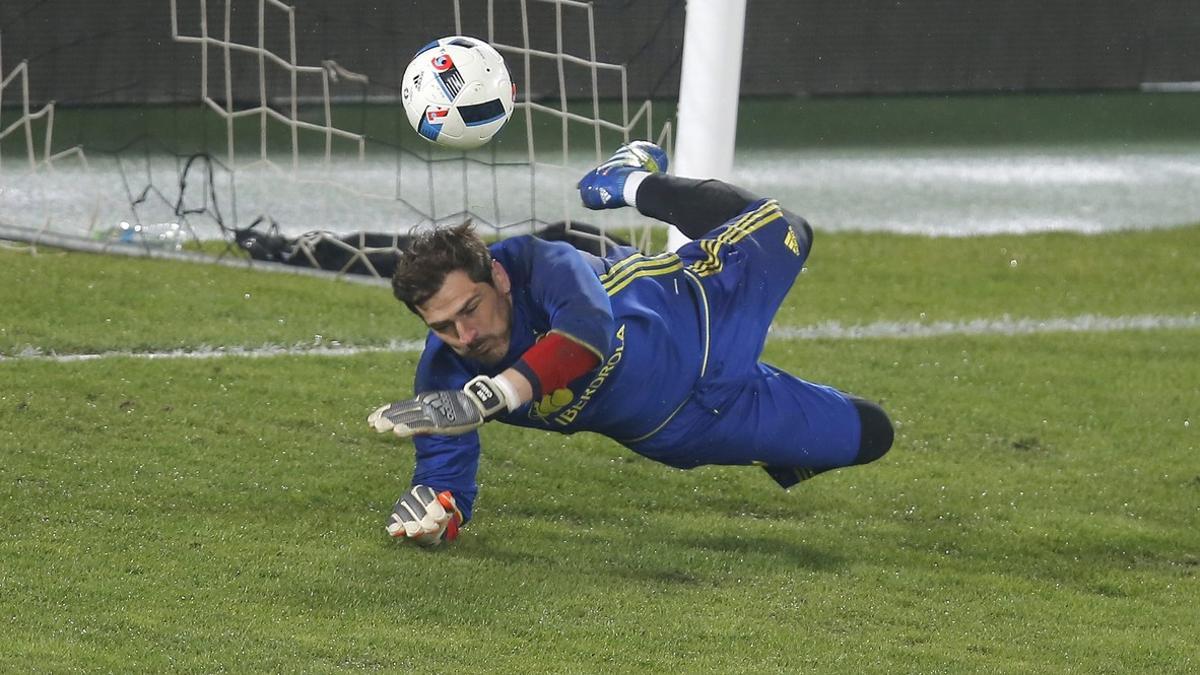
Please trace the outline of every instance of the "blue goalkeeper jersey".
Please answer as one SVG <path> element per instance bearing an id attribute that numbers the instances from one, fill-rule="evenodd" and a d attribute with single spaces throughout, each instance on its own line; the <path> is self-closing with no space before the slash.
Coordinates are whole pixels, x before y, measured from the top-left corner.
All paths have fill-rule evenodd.
<path id="1" fill-rule="evenodd" d="M 684 263 L 677 254 L 645 255 L 630 247 L 616 247 L 604 258 L 580 251 L 569 244 L 524 236 L 504 240 L 491 246 L 491 254 L 506 270 L 512 282 L 512 337 L 505 359 L 491 367 L 461 357 L 430 332 L 417 370 L 415 392 L 461 388 L 476 375 L 494 376 L 512 366 L 538 339 L 553 330 L 590 347 L 602 359 L 593 371 L 500 418 L 505 423 L 566 433 L 592 430 L 629 445 L 654 433 L 684 403 L 704 368 L 706 356 L 706 310 L 696 277 L 684 270 Z M 478 432 L 463 435 L 417 437 L 414 482 L 452 491 L 468 519 L 477 492 L 476 479 L 480 450 Z"/>

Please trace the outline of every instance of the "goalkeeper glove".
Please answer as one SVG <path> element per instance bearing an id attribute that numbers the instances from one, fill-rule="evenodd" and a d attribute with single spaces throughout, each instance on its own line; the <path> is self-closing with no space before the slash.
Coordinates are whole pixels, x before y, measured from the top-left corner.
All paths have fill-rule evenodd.
<path id="1" fill-rule="evenodd" d="M 637 186 L 648 173 L 666 173 L 669 163 L 666 153 L 662 148 L 648 141 L 639 140 L 623 145 L 606 161 L 585 175 L 577 184 L 583 204 L 593 210 L 617 208 L 633 204 Z"/>
<path id="2" fill-rule="evenodd" d="M 410 540 L 424 547 L 437 546 L 444 541 L 453 541 L 458 535 L 463 518 L 450 491 L 435 492 L 433 488 L 423 485 L 416 485 L 398 499 L 386 526 L 387 533 L 394 538 Z"/>
<path id="3" fill-rule="evenodd" d="M 424 393 L 413 399 L 393 403 L 376 409 L 366 420 L 377 432 L 391 431 L 401 438 L 427 434 L 460 435 L 473 430 L 510 409 L 507 397 L 502 388 L 491 378 L 480 375 L 468 382 L 462 391 L 442 390 Z"/>

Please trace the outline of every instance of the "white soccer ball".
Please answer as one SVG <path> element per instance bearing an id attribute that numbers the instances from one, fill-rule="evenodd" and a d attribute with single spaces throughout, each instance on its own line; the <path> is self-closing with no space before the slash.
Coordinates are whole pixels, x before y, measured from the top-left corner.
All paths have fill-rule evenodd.
<path id="1" fill-rule="evenodd" d="M 479 39 L 463 36 L 449 36 L 430 43 L 417 52 L 405 71 L 402 81 L 402 100 L 409 122 L 420 135 L 435 143 L 458 149 L 476 148 L 488 142 L 511 117 L 515 102 L 516 88 L 501 55 L 489 44 Z"/>

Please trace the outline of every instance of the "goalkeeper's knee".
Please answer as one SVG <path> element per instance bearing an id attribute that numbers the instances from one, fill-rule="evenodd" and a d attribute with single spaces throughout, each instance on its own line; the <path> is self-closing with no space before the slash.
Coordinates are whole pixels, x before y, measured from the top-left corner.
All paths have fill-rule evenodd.
<path id="1" fill-rule="evenodd" d="M 893 426 L 887 414 L 881 407 L 874 403 L 860 398 L 852 397 L 852 401 L 859 414 L 861 426 L 861 438 L 857 455 L 853 464 L 865 464 L 873 461 L 883 456 L 892 446 L 894 439 L 894 431 Z"/>

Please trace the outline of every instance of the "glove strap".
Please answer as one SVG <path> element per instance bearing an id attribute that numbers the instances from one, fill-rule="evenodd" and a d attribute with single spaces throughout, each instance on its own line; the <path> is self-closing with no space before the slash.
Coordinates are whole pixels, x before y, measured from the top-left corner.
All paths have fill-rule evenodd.
<path id="1" fill-rule="evenodd" d="M 501 392 L 502 396 L 506 405 L 507 412 L 512 412 L 521 406 L 521 400 L 516 388 L 510 379 L 501 374 L 491 379 L 492 385 Z"/>
<path id="2" fill-rule="evenodd" d="M 472 379 L 464 386 L 464 390 L 478 406 L 485 421 L 490 421 L 508 410 L 508 403 L 506 393 L 498 381 L 484 375 L 480 375 Z"/>

